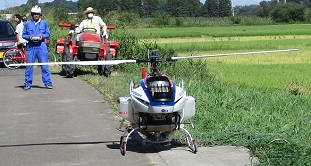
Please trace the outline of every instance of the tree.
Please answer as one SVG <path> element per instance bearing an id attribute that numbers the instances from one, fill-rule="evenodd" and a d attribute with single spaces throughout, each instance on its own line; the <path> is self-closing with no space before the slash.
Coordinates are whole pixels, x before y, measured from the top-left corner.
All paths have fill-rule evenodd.
<path id="1" fill-rule="evenodd" d="M 232 15 L 231 6 L 231 0 L 209 0 L 205 3 L 207 6 L 207 15 L 210 17 L 227 17 Z M 204 10 L 206 10 L 206 7 L 204 7 Z"/>
<path id="2" fill-rule="evenodd" d="M 187 0 L 179 0 L 178 3 L 178 7 L 176 9 L 176 13 L 177 13 L 176 17 L 186 17 L 188 16 L 187 3 L 188 5 Z"/>
<path id="3" fill-rule="evenodd" d="M 202 2 L 201 4 L 200 0 L 188 0 L 187 8 L 188 12 L 188 15 L 186 16 L 191 17 L 197 17 L 201 15 Z"/>
<path id="4" fill-rule="evenodd" d="M 144 2 L 142 6 L 141 14 L 140 12 L 141 17 L 152 17 L 155 13 L 159 13 L 160 11 L 160 1 L 158 0 L 143 0 Z"/>
<path id="5" fill-rule="evenodd" d="M 165 10 L 169 15 L 174 16 L 176 14 L 174 9 L 176 9 L 174 8 L 178 6 L 175 6 L 176 2 L 176 0 L 167 0 L 165 7 Z"/>
<path id="6" fill-rule="evenodd" d="M 302 2 L 302 0 L 286 0 L 287 4 L 288 3 L 290 2 L 291 3 L 301 4 Z"/>
<path id="7" fill-rule="evenodd" d="M 78 8 L 77 3 L 69 1 L 63 0 L 54 0 L 53 2 L 49 2 L 45 3 L 42 5 L 41 6 L 45 8 L 52 8 L 58 10 L 62 10 L 63 8 L 65 12 L 66 10 L 66 13 L 69 13 L 78 12 Z"/>
<path id="8" fill-rule="evenodd" d="M 304 17 L 304 11 L 305 7 L 304 6 L 300 4 L 288 3 L 280 3 L 276 5 L 275 5 L 271 13 L 271 17 L 274 21 L 279 22 L 286 22 L 286 23 L 294 21 L 303 21 Z"/>
<path id="9" fill-rule="evenodd" d="M 262 10 L 260 12 L 259 16 L 264 17 L 268 17 L 270 14 L 270 12 L 272 8 L 272 4 L 264 1 L 260 2 L 260 4 L 261 8 L 262 6 Z"/>
<path id="10" fill-rule="evenodd" d="M 96 2 L 96 0 L 79 0 L 78 3 L 78 5 L 80 12 L 83 12 L 87 7 L 92 6 L 94 9 Z"/>
<path id="11" fill-rule="evenodd" d="M 171 16 L 176 17 L 183 17 L 187 16 L 188 11 L 187 10 L 187 0 L 167 0 L 166 8 L 167 14 L 168 12 Z"/>
<path id="12" fill-rule="evenodd" d="M 31 7 L 35 5 L 38 5 L 39 4 L 38 0 L 28 0 L 26 4 L 27 6 Z"/>
<path id="13" fill-rule="evenodd" d="M 219 0 L 209 0 L 205 3 L 207 3 L 207 13 L 208 17 L 219 17 Z"/>
<path id="14" fill-rule="evenodd" d="M 95 6 L 98 12 L 98 15 L 103 16 L 104 16 L 110 12 L 110 11 L 117 10 L 118 8 L 117 3 L 118 5 L 117 0 L 97 0 L 96 6 Z"/>
<path id="15" fill-rule="evenodd" d="M 237 16 L 259 16 L 260 10 L 261 12 L 261 7 L 258 5 L 252 5 L 248 6 L 238 6 L 234 7 L 234 15 Z"/>
<path id="16" fill-rule="evenodd" d="M 206 0 L 201 9 L 201 16 L 206 17 L 210 16 L 208 14 L 208 3 Z"/>
<path id="17" fill-rule="evenodd" d="M 219 14 L 219 17 L 225 17 L 232 16 L 232 12 L 231 8 L 232 10 L 231 0 L 219 0 L 219 12 L 218 10 Z"/>

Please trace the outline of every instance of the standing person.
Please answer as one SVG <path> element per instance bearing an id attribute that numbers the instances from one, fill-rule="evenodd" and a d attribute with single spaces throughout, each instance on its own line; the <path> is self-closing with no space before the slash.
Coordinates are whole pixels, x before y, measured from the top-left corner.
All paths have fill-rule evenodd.
<path id="1" fill-rule="evenodd" d="M 16 31 L 17 45 L 18 48 L 22 48 L 22 47 L 26 46 L 27 41 L 26 40 L 22 38 L 23 29 L 25 24 L 26 24 L 27 20 L 27 18 L 28 17 L 24 16 L 21 18 L 22 22 L 17 25 L 16 28 L 15 33 Z"/>
<path id="2" fill-rule="evenodd" d="M 86 14 L 87 18 L 80 23 L 79 27 L 76 28 L 76 32 L 79 33 L 80 33 L 84 30 L 82 29 L 87 29 L 91 30 L 94 29 L 99 36 L 100 34 L 100 29 L 102 26 L 102 36 L 104 39 L 104 41 L 106 41 L 108 37 L 107 32 L 107 28 L 106 24 L 99 16 L 95 16 L 96 12 L 92 7 L 87 7 L 85 11 L 84 10 L 84 14 Z M 79 40 L 78 38 L 77 40 Z"/>
<path id="3" fill-rule="evenodd" d="M 27 58 L 26 63 L 34 63 L 36 58 L 37 58 L 39 63 L 49 62 L 48 61 L 48 52 L 46 43 L 44 41 L 50 37 L 50 33 L 49 28 L 47 22 L 43 20 L 40 18 L 41 14 L 41 8 L 36 5 L 32 7 L 31 12 L 32 19 L 27 22 L 24 26 L 22 38 L 23 37 L 26 41 L 27 39 L 28 43 Z M 42 80 L 47 89 L 53 89 L 52 82 L 50 77 L 50 73 L 49 69 L 47 65 L 41 65 Z M 32 85 L 33 75 L 33 66 L 26 66 L 25 75 L 24 91 L 25 90 L 30 90 Z"/>
<path id="4" fill-rule="evenodd" d="M 19 23 L 21 23 L 21 16 L 19 14 L 15 14 L 14 16 L 14 20 L 18 26 Z"/>

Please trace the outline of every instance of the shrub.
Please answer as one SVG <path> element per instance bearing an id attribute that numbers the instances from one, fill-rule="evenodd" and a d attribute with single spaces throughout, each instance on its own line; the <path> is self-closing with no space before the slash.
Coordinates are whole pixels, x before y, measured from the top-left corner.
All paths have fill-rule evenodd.
<path id="1" fill-rule="evenodd" d="M 162 13 L 164 14 L 155 14 L 153 21 L 154 25 L 166 26 L 170 24 L 170 16 L 166 13 Z"/>
<path id="2" fill-rule="evenodd" d="M 184 22 L 183 18 L 180 18 L 178 17 L 174 20 L 176 21 L 175 25 L 179 27 L 180 27 L 184 26 Z"/>
<path id="3" fill-rule="evenodd" d="M 231 17 L 232 23 L 235 24 L 240 24 L 242 19 L 240 18 L 242 17 L 238 17 L 234 16 L 236 17 Z"/>

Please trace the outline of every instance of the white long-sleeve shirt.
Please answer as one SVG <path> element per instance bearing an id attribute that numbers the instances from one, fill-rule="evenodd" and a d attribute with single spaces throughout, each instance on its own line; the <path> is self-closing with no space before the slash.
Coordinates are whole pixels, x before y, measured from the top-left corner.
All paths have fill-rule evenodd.
<path id="1" fill-rule="evenodd" d="M 27 41 L 24 39 L 22 37 L 23 32 L 24 24 L 25 23 L 21 22 L 16 26 L 16 30 L 15 31 L 18 37 L 18 38 L 19 43 L 25 44 Z"/>
<path id="2" fill-rule="evenodd" d="M 98 35 L 99 34 L 100 36 L 100 28 L 102 28 L 103 35 L 107 37 L 105 38 L 108 38 L 107 31 L 107 27 L 104 21 L 98 16 L 93 16 L 93 18 L 91 19 L 86 19 L 81 22 L 79 26 L 80 27 L 77 27 L 75 31 L 77 32 L 75 33 L 81 33 L 83 29 L 87 28 L 95 28 Z M 88 27 L 91 20 L 92 22 L 94 27 Z"/>

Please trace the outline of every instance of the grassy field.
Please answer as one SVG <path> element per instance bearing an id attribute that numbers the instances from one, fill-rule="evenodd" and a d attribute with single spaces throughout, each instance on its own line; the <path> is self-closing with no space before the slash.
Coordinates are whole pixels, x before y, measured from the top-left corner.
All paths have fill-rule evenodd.
<path id="1" fill-rule="evenodd" d="M 310 39 L 311 35 L 300 35 L 296 36 L 292 35 L 275 37 L 271 36 L 231 37 L 220 37 L 206 38 L 202 37 L 198 38 L 184 38 L 180 39 L 176 38 L 166 39 L 149 39 L 150 41 L 155 40 L 161 47 L 170 47 L 176 50 L 177 55 L 187 56 L 194 55 L 205 55 L 227 53 L 233 53 L 259 51 L 272 50 L 283 50 L 296 48 L 300 50 L 296 52 L 282 53 L 257 54 L 243 55 L 239 55 L 227 57 L 211 58 L 205 60 L 207 65 L 220 73 L 219 77 L 221 77 L 222 82 L 232 85 L 239 86 L 244 86 L 269 89 L 269 88 L 280 89 L 291 88 L 291 86 L 302 86 L 305 90 L 305 92 L 310 92 L 311 73 L 309 72 L 311 68 L 310 47 L 311 41 Z"/>
<path id="2" fill-rule="evenodd" d="M 162 66 L 162 71 L 166 73 L 175 81 L 180 77 L 184 78 L 187 94 L 196 97 L 196 114 L 193 119 L 196 129 L 190 129 L 200 146 L 231 145 L 248 147 L 253 155 L 259 157 L 261 165 L 311 165 L 311 73 L 311 61 L 310 54 L 311 36 L 310 25 L 280 25 L 278 26 L 222 27 L 203 28 L 174 28 L 138 29 L 128 30 L 134 33 L 140 33 L 145 42 L 155 42 L 162 47 L 173 48 L 178 56 L 197 55 L 257 51 L 298 48 L 299 52 L 281 53 L 275 53 L 212 58 L 201 60 L 181 60 L 176 63 Z M 129 79 L 134 79 L 137 83 L 140 78 L 140 65 L 130 64 L 113 67 L 115 71 L 110 78 L 99 77 L 95 71 L 94 74 L 79 75 L 80 78 L 88 82 L 101 92 L 106 100 L 111 104 L 112 108 L 116 109 L 116 101 L 119 96 L 127 96 L 129 92 Z M 172 136 L 175 141 L 184 142 L 184 137 L 177 133 Z M 91 68 L 82 70 L 95 70 Z"/>
<path id="3" fill-rule="evenodd" d="M 311 33 L 310 28 L 311 24 L 284 24 L 280 25 L 272 25 L 250 26 L 238 26 L 216 27 L 196 27 L 164 28 L 142 28 L 130 29 L 129 32 L 141 38 L 165 38 L 186 37 L 200 37 L 204 36 L 211 37 L 224 37 L 247 36 L 269 36 L 292 35 L 310 35 Z"/>

